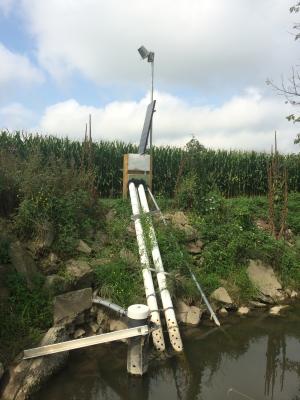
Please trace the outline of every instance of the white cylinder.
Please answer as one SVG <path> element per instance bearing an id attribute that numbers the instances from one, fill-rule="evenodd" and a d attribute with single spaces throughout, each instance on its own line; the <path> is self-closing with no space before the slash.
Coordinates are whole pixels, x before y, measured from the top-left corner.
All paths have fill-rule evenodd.
<path id="1" fill-rule="evenodd" d="M 135 304 L 130 306 L 129 306 L 127 310 L 127 317 L 136 320 L 143 320 L 149 317 L 149 311 L 150 311 L 148 306 L 143 304 Z"/>
<path id="2" fill-rule="evenodd" d="M 148 225 L 151 247 L 152 245 L 152 257 L 153 261 L 156 271 L 157 280 L 161 296 L 162 303 L 163 307 L 168 330 L 170 341 L 174 350 L 179 351 L 183 351 L 183 346 L 178 325 L 175 314 L 171 297 L 169 291 L 167 287 L 166 278 L 163 265 L 161 256 L 155 232 L 151 219 L 149 217 Z M 149 208 L 143 184 L 140 184 L 138 189 L 139 195 L 140 200 L 142 208 L 145 213 L 149 213 Z"/>
<path id="3" fill-rule="evenodd" d="M 151 321 L 159 327 L 152 332 L 153 342 L 156 349 L 160 351 L 165 351 L 165 345 L 160 316 L 154 287 L 151 273 L 150 269 L 150 265 L 145 242 L 143 234 L 143 230 L 141 222 L 139 217 L 140 213 L 140 209 L 138 197 L 136 188 L 134 183 L 132 181 L 129 185 L 129 190 L 131 202 L 133 216 L 135 217 L 135 228 L 139 252 L 143 278 L 147 303 L 150 309 Z"/>

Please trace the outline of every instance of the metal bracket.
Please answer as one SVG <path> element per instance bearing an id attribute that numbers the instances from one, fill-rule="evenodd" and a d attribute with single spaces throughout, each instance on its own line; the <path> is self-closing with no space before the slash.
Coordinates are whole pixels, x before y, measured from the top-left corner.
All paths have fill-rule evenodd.
<path id="1" fill-rule="evenodd" d="M 82 348 L 112 341 L 147 335 L 149 332 L 149 328 L 146 324 L 142 326 L 136 327 L 112 332 L 83 338 L 64 342 L 60 343 L 56 343 L 35 348 L 26 350 L 24 350 L 24 355 L 23 359 L 28 359 L 46 355 L 48 355 L 80 348 Z"/>

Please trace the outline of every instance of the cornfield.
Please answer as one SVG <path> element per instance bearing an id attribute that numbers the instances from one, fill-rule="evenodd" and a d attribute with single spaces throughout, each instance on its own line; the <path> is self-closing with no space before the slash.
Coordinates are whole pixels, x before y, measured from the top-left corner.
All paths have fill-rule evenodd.
<path id="1" fill-rule="evenodd" d="M 195 158 L 196 171 L 209 175 L 214 183 L 214 187 L 227 197 L 242 195 L 257 195 L 266 194 L 268 189 L 268 176 L 267 171 L 270 160 L 270 154 L 264 153 L 239 151 L 213 150 L 209 149 L 198 153 Z M 87 163 L 86 150 L 86 142 L 72 141 L 66 138 L 62 139 L 57 137 L 15 133 L 10 133 L 5 131 L 0 133 L 0 150 L 27 160 L 33 152 L 38 151 L 46 161 L 50 157 L 57 157 L 62 158 L 69 164 L 78 169 Z M 112 142 L 102 141 L 91 144 L 89 150 L 92 154 L 93 166 L 97 179 L 97 189 L 102 197 L 119 196 L 122 192 L 122 174 L 123 154 L 137 152 L 137 146 L 116 141 Z M 187 156 L 187 152 L 182 148 L 165 146 L 153 148 L 153 188 L 156 193 L 169 197 L 173 196 L 180 167 Z M 287 170 L 289 191 L 300 191 L 300 154 L 295 154 L 279 155 Z M 183 167 L 183 177 L 185 172 Z"/>

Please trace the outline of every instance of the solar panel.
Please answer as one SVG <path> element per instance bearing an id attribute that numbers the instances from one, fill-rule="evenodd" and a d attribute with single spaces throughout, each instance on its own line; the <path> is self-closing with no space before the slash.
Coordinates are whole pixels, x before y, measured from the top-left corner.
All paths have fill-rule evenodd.
<path id="1" fill-rule="evenodd" d="M 145 153 L 148 141 L 149 134 L 151 126 L 153 114 L 154 112 L 156 100 L 154 100 L 148 105 L 142 133 L 139 146 L 139 154 L 143 154 Z"/>

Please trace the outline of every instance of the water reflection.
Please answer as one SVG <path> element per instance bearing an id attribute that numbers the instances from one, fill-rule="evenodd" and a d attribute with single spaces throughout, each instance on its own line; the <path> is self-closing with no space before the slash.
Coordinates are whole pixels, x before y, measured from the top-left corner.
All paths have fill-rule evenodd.
<path id="1" fill-rule="evenodd" d="M 222 330 L 209 327 L 198 329 L 189 329 L 184 332 L 185 353 L 179 356 L 167 357 L 163 360 L 154 354 L 148 373 L 143 379 L 129 377 L 126 372 L 126 346 L 122 344 L 98 346 L 94 348 L 74 352 L 68 365 L 63 372 L 56 376 L 34 399 L 39 400 L 94 400 L 103 399 L 108 400 L 131 399 L 146 400 L 171 399 L 188 400 L 203 399 L 207 400 L 230 399 L 279 399 L 300 400 L 300 327 L 299 312 L 294 312 L 287 318 L 281 320 L 264 316 L 246 319 L 240 323 L 223 326 Z"/>

